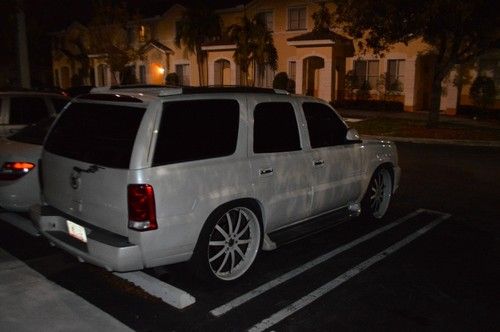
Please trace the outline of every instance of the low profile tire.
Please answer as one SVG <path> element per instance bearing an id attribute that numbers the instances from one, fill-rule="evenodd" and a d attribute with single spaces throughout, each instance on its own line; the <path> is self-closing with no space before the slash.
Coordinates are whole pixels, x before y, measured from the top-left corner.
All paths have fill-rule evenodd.
<path id="1" fill-rule="evenodd" d="M 212 215 L 204 226 L 194 253 L 192 261 L 193 267 L 198 277 L 212 283 L 221 283 L 230 282 L 238 279 L 244 275 L 252 266 L 260 249 L 262 236 L 261 226 L 257 216 L 250 208 L 243 206 L 235 206 L 222 209 Z"/>
<path id="2" fill-rule="evenodd" d="M 362 216 L 366 219 L 372 221 L 382 219 L 388 210 L 392 195 L 392 177 L 388 168 L 382 167 L 375 171 L 371 179 L 361 205 L 362 209 Z"/>

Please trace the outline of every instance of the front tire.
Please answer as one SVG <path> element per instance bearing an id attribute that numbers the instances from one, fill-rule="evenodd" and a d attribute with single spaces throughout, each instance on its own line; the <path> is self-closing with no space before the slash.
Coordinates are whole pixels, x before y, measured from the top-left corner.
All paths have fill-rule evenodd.
<path id="1" fill-rule="evenodd" d="M 383 167 L 376 170 L 372 177 L 362 202 L 362 216 L 369 220 L 379 220 L 383 218 L 387 211 L 392 197 L 392 177 L 388 168 Z"/>
<path id="2" fill-rule="evenodd" d="M 198 276 L 210 282 L 229 282 L 241 278 L 252 266 L 260 248 L 262 235 L 261 226 L 257 215 L 250 209 L 244 206 L 236 206 L 223 209 L 211 216 L 203 228 L 193 258 L 193 262 L 195 265 L 195 270 Z"/>

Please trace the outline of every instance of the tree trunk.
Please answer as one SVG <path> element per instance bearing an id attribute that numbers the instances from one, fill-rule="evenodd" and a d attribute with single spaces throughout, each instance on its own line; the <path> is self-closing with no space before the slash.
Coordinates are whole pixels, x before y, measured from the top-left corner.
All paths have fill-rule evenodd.
<path id="1" fill-rule="evenodd" d="M 438 74 L 433 75 L 431 97 L 430 106 L 428 118 L 427 127 L 431 128 L 436 127 L 439 120 L 440 106 L 442 90 L 441 82 L 442 84 L 442 78 Z"/>

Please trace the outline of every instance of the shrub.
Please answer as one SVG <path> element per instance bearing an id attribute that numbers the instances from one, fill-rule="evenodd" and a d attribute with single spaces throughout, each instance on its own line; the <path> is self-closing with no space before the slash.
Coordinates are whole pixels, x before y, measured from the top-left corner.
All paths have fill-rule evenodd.
<path id="1" fill-rule="evenodd" d="M 168 85 L 178 86 L 180 81 L 178 76 L 177 73 L 173 72 L 168 74 L 165 79 L 165 84 Z"/>
<path id="2" fill-rule="evenodd" d="M 474 81 L 470 89 L 470 96 L 476 106 L 480 107 L 482 109 L 486 109 L 486 107 L 493 104 L 495 100 L 495 85 L 493 79 L 483 76 L 478 76 Z"/>
<path id="3" fill-rule="evenodd" d="M 285 72 L 278 72 L 274 78 L 273 83 L 273 87 L 274 89 L 278 89 L 287 90 L 287 87 L 289 79 L 287 73 Z"/>

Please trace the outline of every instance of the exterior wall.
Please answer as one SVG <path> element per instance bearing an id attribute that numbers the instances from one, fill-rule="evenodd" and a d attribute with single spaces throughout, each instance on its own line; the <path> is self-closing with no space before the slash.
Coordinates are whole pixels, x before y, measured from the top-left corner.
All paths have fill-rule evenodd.
<path id="1" fill-rule="evenodd" d="M 356 41 L 353 42 L 354 56 L 342 45 L 290 45 L 289 39 L 311 31 L 314 25 L 312 14 L 319 9 L 318 2 L 299 0 L 286 1 L 282 0 L 254 0 L 243 6 L 219 10 L 224 30 L 233 24 L 239 24 L 244 14 L 250 17 L 262 12 L 272 12 L 272 30 L 275 47 L 278 51 L 278 64 L 276 72 L 289 72 L 289 65 L 291 61 L 295 62 L 295 79 L 296 93 L 305 93 L 306 81 L 309 75 L 308 83 L 314 82 L 314 94 L 327 101 L 341 99 L 347 96 L 344 89 L 346 72 L 354 69 L 354 61 L 359 59 L 368 60 L 375 59 L 379 60 L 379 75 L 388 72 L 388 60 L 405 60 L 403 84 L 404 88 L 400 94 L 390 99 L 403 101 L 405 111 L 416 111 L 429 110 L 433 62 L 432 57 L 424 55 L 429 46 L 421 40 L 412 41 L 407 45 L 400 43 L 393 45 L 390 50 L 379 56 L 360 50 Z M 240 84 L 240 73 L 233 57 L 234 49 L 209 48 L 206 61 L 199 69 L 194 53 L 189 53 L 183 44 L 178 48 L 175 44 L 175 28 L 185 9 L 182 5 L 175 4 L 162 15 L 157 17 L 131 22 L 129 34 L 131 45 L 137 48 L 145 46 L 146 41 L 153 39 L 169 48 L 172 52 L 150 47 L 140 60 L 134 63 L 137 78 L 139 78 L 139 69 L 142 64 L 146 66 L 146 83 L 163 84 L 167 74 L 176 72 L 176 65 L 189 65 L 187 72 L 190 85 L 214 84 L 215 61 L 222 59 L 229 61 L 229 69 L 224 72 L 224 84 Z M 452 84 L 457 72 L 451 73 L 449 78 L 443 82 L 443 95 L 441 99 L 441 111 L 447 114 L 455 114 L 458 100 L 462 104 L 472 104 L 469 96 L 470 84 L 477 74 L 477 70 L 472 72 L 471 81 L 458 89 Z M 79 69 L 79 65 L 67 57 L 53 54 L 53 71 L 58 73 L 60 86 L 64 88 L 71 84 L 71 78 Z M 288 30 L 288 9 L 294 7 L 306 7 L 306 28 L 301 30 Z M 85 27 L 73 23 L 62 35 L 66 41 L 75 39 L 80 34 L 85 34 Z M 324 66 L 305 75 L 305 63 L 312 57 L 318 57 L 324 62 Z M 147 26 L 147 36 L 142 41 L 138 39 L 138 28 L 142 25 Z M 97 66 L 103 63 L 103 59 L 94 58 L 92 63 L 97 84 Z M 114 84 L 114 76 L 107 70 L 105 84 Z M 372 98 L 381 98 L 375 88 L 370 91 Z M 249 84 L 253 84 L 253 68 L 249 69 Z M 79 51 L 69 44 L 64 47 L 69 51 L 74 52 Z M 332 13 L 335 7 L 329 1 L 327 5 Z M 69 73 L 69 84 L 67 77 L 63 79 L 63 70 Z M 495 107 L 500 107 L 500 99 L 497 98 Z M 200 82 L 199 73 L 200 69 L 204 80 Z M 500 58 L 500 52 L 493 57 Z"/>

